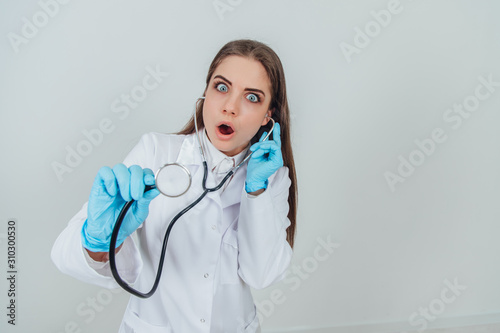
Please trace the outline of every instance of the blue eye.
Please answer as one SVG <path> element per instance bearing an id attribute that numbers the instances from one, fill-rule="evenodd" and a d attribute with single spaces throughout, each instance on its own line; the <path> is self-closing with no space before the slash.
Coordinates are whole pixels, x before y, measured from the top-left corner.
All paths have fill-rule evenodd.
<path id="1" fill-rule="evenodd" d="M 217 83 L 216 89 L 221 92 L 227 92 L 228 90 L 227 86 L 223 83 L 219 83 L 218 85 Z"/>
<path id="2" fill-rule="evenodd" d="M 258 96 L 257 96 L 254 94 L 249 94 L 247 97 L 248 100 L 254 103 L 258 102 L 259 100 Z"/>

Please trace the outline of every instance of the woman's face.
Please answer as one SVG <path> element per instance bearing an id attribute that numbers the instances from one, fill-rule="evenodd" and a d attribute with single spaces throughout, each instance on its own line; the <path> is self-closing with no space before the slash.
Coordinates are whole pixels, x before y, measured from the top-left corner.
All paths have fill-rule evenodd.
<path id="1" fill-rule="evenodd" d="M 265 116 L 272 116 L 269 108 L 271 97 L 271 84 L 264 67 L 260 62 L 246 57 L 236 56 L 228 56 L 216 68 L 211 78 L 205 94 L 205 99 L 203 107 L 203 120 L 209 140 L 217 149 L 229 156 L 233 156 L 241 152 L 246 148 L 261 126 L 265 125 L 270 120 Z"/>

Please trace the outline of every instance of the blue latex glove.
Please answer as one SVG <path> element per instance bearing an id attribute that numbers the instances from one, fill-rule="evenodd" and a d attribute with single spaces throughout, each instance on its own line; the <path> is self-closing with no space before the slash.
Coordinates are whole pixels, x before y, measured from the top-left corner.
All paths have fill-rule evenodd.
<path id="1" fill-rule="evenodd" d="M 146 218 L 149 212 L 149 203 L 160 193 L 156 188 L 144 193 L 145 185 L 153 185 L 155 182 L 153 172 L 149 169 L 142 169 L 139 165 L 134 165 L 129 168 L 122 164 L 117 164 L 113 169 L 106 167 L 101 168 L 98 173 L 93 184 L 88 204 L 88 214 L 87 219 L 83 225 L 81 236 L 83 246 L 87 249 L 93 252 L 108 252 L 109 248 L 112 231 L 118 216 L 122 208 L 127 201 L 136 200 L 129 209 L 121 225 L 116 244 L 117 247 L 122 244 L 124 240 L 138 228 Z"/>
<path id="2" fill-rule="evenodd" d="M 249 159 L 245 184 L 245 189 L 247 193 L 251 193 L 261 189 L 267 189 L 268 178 L 283 166 L 283 161 L 281 149 L 280 127 L 279 123 L 276 123 L 273 132 L 273 140 L 266 141 L 262 141 L 267 134 L 268 133 L 264 133 L 258 142 L 251 146 L 250 149 L 253 153 Z"/>

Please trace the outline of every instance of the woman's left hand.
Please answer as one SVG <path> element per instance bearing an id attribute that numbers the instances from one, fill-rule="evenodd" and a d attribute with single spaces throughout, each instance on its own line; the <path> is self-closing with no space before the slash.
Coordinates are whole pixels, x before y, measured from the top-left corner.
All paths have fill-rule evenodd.
<path id="1" fill-rule="evenodd" d="M 265 131 L 259 141 L 250 147 L 250 149 L 253 153 L 249 160 L 247 170 L 247 175 L 245 183 L 245 189 L 247 193 L 252 193 L 262 189 L 267 189 L 268 178 L 283 166 L 283 161 L 281 149 L 280 127 L 279 123 L 276 123 L 273 132 L 273 140 L 266 141 L 262 141 L 267 134 Z"/>

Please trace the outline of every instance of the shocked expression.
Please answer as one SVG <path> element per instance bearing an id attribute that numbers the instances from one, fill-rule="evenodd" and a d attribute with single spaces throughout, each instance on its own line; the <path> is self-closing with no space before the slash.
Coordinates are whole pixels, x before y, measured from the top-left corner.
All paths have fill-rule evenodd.
<path id="1" fill-rule="evenodd" d="M 271 84 L 265 69 L 260 62 L 250 58 L 239 56 L 227 56 L 216 68 L 207 87 L 203 109 L 203 120 L 209 140 L 219 150 L 229 156 L 233 156 L 241 152 L 246 148 L 261 126 L 266 125 L 271 115 L 269 108 L 271 97 Z"/>

